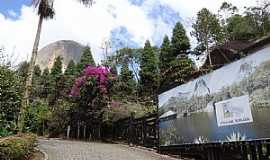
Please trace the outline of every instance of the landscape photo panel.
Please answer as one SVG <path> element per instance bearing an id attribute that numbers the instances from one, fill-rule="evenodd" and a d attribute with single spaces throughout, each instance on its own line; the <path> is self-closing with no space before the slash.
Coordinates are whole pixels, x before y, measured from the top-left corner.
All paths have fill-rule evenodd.
<path id="1" fill-rule="evenodd" d="M 189 82 L 172 89 L 159 95 L 159 109 L 162 114 L 160 117 L 160 145 L 186 144 L 203 143 L 240 141 L 260 139 L 266 139 L 270 138 L 270 45 L 253 53 L 248 56 Z"/>

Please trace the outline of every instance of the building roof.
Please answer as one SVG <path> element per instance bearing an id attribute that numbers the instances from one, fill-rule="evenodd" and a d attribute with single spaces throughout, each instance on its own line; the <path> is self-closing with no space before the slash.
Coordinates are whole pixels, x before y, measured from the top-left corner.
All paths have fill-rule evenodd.
<path id="1" fill-rule="evenodd" d="M 213 46 L 215 47 L 210 48 L 210 53 L 212 64 L 212 69 L 216 69 L 221 67 L 227 64 L 240 59 L 245 56 L 253 53 L 257 50 L 264 47 L 265 45 L 270 44 L 270 36 L 268 36 L 260 39 L 248 41 L 239 40 L 229 41 L 221 45 Z M 209 60 L 209 56 L 208 56 L 203 66 L 202 65 L 202 69 L 206 69 L 208 68 L 210 64 Z"/>

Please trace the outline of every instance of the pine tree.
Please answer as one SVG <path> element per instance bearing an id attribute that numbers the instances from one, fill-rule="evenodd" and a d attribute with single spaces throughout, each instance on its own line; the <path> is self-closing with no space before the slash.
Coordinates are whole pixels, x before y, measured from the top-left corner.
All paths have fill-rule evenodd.
<path id="1" fill-rule="evenodd" d="M 52 69 L 51 67 L 51 73 L 50 73 L 53 78 L 59 78 L 62 74 L 62 62 L 63 58 L 59 56 L 55 59 Z"/>
<path id="2" fill-rule="evenodd" d="M 65 73 L 63 74 L 68 75 L 75 75 L 76 73 L 76 66 L 73 60 L 71 60 L 68 65 L 66 71 L 65 69 Z"/>
<path id="3" fill-rule="evenodd" d="M 96 66 L 95 62 L 92 55 L 91 48 L 88 46 L 86 46 L 83 50 L 83 51 L 80 61 L 77 66 L 77 70 L 79 74 L 82 72 L 86 65 L 89 65 Z"/>
<path id="4" fill-rule="evenodd" d="M 179 21 L 175 26 L 173 30 L 172 38 L 171 43 L 171 47 L 172 53 L 175 57 L 180 54 L 188 54 L 187 51 L 188 50 L 190 49 L 190 43 L 188 38 L 186 34 L 186 32 L 183 26 Z"/>
<path id="5" fill-rule="evenodd" d="M 50 77 L 52 81 L 51 85 L 52 87 L 52 91 L 49 97 L 49 104 L 53 106 L 58 103 L 57 102 L 57 101 L 62 98 L 64 94 L 64 90 L 62 90 L 64 87 L 64 77 L 62 71 L 62 56 L 61 58 L 60 56 L 56 58 L 53 66 L 51 70 Z"/>
<path id="6" fill-rule="evenodd" d="M 51 84 L 52 84 L 51 80 L 52 82 L 51 77 L 49 71 L 49 69 L 47 68 L 45 68 L 41 76 L 41 84 L 40 84 L 42 88 L 41 92 L 41 96 L 40 97 L 46 100 L 48 100 L 48 97 L 51 92 Z"/>
<path id="7" fill-rule="evenodd" d="M 73 60 L 71 60 L 68 65 L 66 70 L 65 71 L 64 75 L 65 79 L 64 77 L 65 81 L 65 95 L 67 98 L 69 94 L 73 85 L 75 79 L 76 73 L 76 66 Z"/>
<path id="8" fill-rule="evenodd" d="M 144 47 L 141 58 L 140 69 L 141 69 L 139 73 L 140 77 L 141 92 L 141 96 L 143 96 L 143 98 L 149 98 L 152 100 L 154 100 L 156 95 L 157 89 L 158 91 L 159 81 L 158 62 L 157 56 L 153 48 L 148 40 L 147 40 Z"/>
<path id="9" fill-rule="evenodd" d="M 135 93 L 134 92 L 136 88 L 136 83 L 134 79 L 132 71 L 129 70 L 128 63 L 124 63 L 121 68 L 120 77 L 119 75 L 121 86 L 120 84 L 121 88 L 121 91 L 123 96 L 126 97 L 131 95 Z"/>
<path id="10" fill-rule="evenodd" d="M 173 32 L 173 36 L 172 39 L 174 39 L 174 44 L 170 44 L 169 38 L 166 35 L 164 38 L 163 43 L 160 49 L 160 61 L 159 65 L 160 69 L 160 86 L 159 91 L 165 91 L 177 85 L 179 85 L 183 83 L 192 75 L 194 70 L 192 61 L 188 58 L 187 54 L 189 43 L 187 36 L 185 34 L 185 30 L 180 26 L 183 26 L 179 23 L 178 23 L 175 28 Z M 183 48 L 178 47 L 178 49 L 175 48 L 176 44 L 181 45 Z M 186 45 L 182 45 L 184 41 Z M 177 34 L 182 33 L 179 35 Z"/>
<path id="11" fill-rule="evenodd" d="M 20 63 L 18 68 L 17 71 L 18 75 L 21 77 L 22 77 L 23 80 L 21 80 L 25 83 L 27 76 L 27 72 L 29 65 L 30 64 L 26 61 L 25 61 L 21 63 Z"/>
<path id="12" fill-rule="evenodd" d="M 189 59 L 187 55 L 181 55 L 174 60 L 170 62 L 170 67 L 163 73 L 161 73 L 161 77 L 162 77 L 160 85 L 160 91 L 165 91 L 174 87 L 178 85 L 180 85 L 186 82 L 190 79 L 195 69 L 194 70 L 194 65 L 192 61 L 192 60 Z"/>
<path id="13" fill-rule="evenodd" d="M 30 102 L 32 102 L 38 98 L 39 98 L 42 91 L 41 90 L 41 85 L 40 87 L 41 81 L 41 70 L 39 66 L 40 65 L 36 65 L 34 68 L 32 83 L 32 86 L 30 94 Z"/>
<path id="14" fill-rule="evenodd" d="M 170 45 L 171 47 L 170 41 L 167 35 L 166 35 L 163 40 L 163 42 L 160 49 L 160 61 L 159 66 L 161 74 L 162 73 L 166 71 L 170 65 L 170 62 L 174 59 L 176 58 L 172 55 L 171 50 L 171 49 Z"/>

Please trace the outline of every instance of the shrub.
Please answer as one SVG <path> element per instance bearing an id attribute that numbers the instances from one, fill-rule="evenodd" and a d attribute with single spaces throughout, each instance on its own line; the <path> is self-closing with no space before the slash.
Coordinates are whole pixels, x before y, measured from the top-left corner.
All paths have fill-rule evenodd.
<path id="1" fill-rule="evenodd" d="M 49 119 L 51 115 L 51 112 L 47 103 L 44 102 L 39 100 L 32 103 L 28 106 L 25 116 L 25 120 L 24 131 L 26 132 L 30 132 L 35 133 L 39 135 L 44 135 L 44 134 L 47 130 L 47 122 Z"/>
<path id="2" fill-rule="evenodd" d="M 3 160 L 19 160 L 24 159 L 33 151 L 35 146 L 36 146 L 36 136 L 32 134 L 19 134 L 21 135 L 7 137 L 5 138 L 0 139 L 0 159 Z"/>
<path id="3" fill-rule="evenodd" d="M 0 66 L 0 136 L 7 136 L 16 132 L 16 125 L 14 125 L 17 119 L 17 114 L 18 116 L 19 109 L 21 102 L 21 87 L 20 78 L 13 70 L 6 66 L 1 66 L 1 63 Z M 0 56 L 0 60 L 1 62 L 1 58 Z"/>

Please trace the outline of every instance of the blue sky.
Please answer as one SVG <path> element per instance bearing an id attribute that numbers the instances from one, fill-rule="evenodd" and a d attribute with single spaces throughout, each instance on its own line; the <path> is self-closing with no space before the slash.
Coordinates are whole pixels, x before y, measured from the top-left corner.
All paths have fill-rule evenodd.
<path id="1" fill-rule="evenodd" d="M 22 5 L 27 5 L 31 4 L 31 0 L 1 0 L 0 3 L 0 13 L 1 13 L 10 18 L 14 18 L 11 14 L 10 16 L 10 12 L 13 11 L 18 15 L 20 15 L 20 13 Z"/>
<path id="2" fill-rule="evenodd" d="M 101 47 L 103 42 L 106 40 L 112 41 L 113 48 L 120 48 L 122 45 L 132 47 L 142 47 L 147 39 L 154 45 L 160 45 L 165 34 L 171 36 L 171 32 L 173 27 L 176 22 L 180 21 L 185 27 L 188 35 L 191 30 L 191 25 L 197 12 L 202 8 L 205 7 L 216 13 L 221 4 L 225 0 L 192 0 L 192 6 L 190 0 L 97 0 L 93 7 L 87 8 L 77 2 L 77 0 L 55 0 L 54 6 L 56 11 L 56 16 L 51 20 L 44 21 L 40 43 L 40 49 L 50 43 L 60 40 L 73 40 L 85 45 L 87 44 L 91 46 L 96 61 L 100 61 L 103 57 Z M 34 9 L 30 6 L 31 0 L 0 0 L 0 47 L 5 47 L 8 54 L 14 55 L 19 61 L 29 59 L 37 27 L 38 19 Z M 255 0 L 226 0 L 241 8 L 244 6 L 254 5 Z M 192 37 L 190 38 L 194 44 Z"/>

